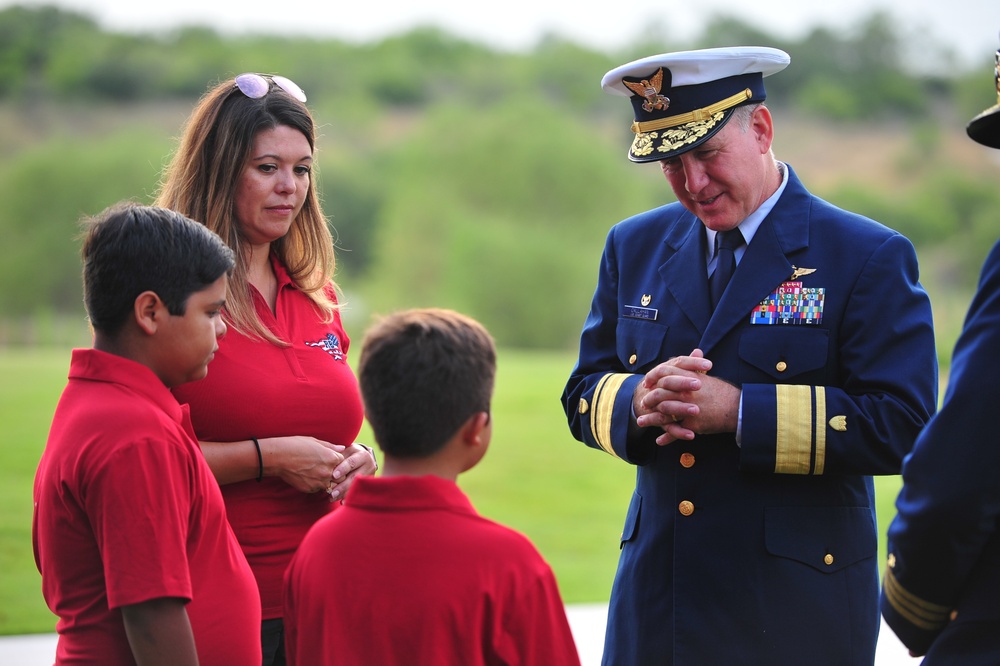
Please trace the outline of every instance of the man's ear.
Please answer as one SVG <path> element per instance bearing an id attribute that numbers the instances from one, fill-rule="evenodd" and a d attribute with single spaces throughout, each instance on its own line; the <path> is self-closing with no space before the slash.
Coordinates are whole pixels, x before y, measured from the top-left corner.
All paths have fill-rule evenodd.
<path id="1" fill-rule="evenodd" d="M 137 326 L 148 335 L 155 334 L 159 325 L 163 322 L 165 316 L 169 314 L 165 305 L 157 294 L 152 291 L 143 291 L 136 299 L 134 303 L 134 316 Z"/>
<path id="2" fill-rule="evenodd" d="M 760 148 L 761 154 L 768 154 L 771 149 L 774 135 L 773 120 L 769 110 L 766 106 L 762 105 L 755 109 L 751 118 L 750 130 L 754 132 L 755 137 Z"/>

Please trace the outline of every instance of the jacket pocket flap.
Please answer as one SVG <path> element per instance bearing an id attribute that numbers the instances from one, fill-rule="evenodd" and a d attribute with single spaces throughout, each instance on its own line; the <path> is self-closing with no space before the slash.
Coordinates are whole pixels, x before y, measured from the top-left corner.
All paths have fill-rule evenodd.
<path id="1" fill-rule="evenodd" d="M 825 330 L 819 330 L 798 326 L 767 326 L 765 327 L 752 327 L 741 336 L 739 347 L 739 353 L 742 360 L 750 365 L 776 379 L 786 380 L 799 374 L 814 371 L 825 366 L 828 361 L 829 333 Z"/>
<path id="2" fill-rule="evenodd" d="M 801 562 L 819 571 L 830 573 L 835 572 L 876 555 L 877 545 L 874 518 L 870 509 L 863 507 L 835 507 L 769 507 L 765 509 L 765 545 L 770 554 Z"/>
<path id="3" fill-rule="evenodd" d="M 621 537 L 621 543 L 625 543 L 633 538 L 637 530 L 641 509 L 642 497 L 635 491 L 629 505 L 624 524 Z"/>
<path id="4" fill-rule="evenodd" d="M 666 339 L 668 327 L 650 321 L 624 318 L 620 318 L 617 323 L 616 336 L 617 353 L 622 363 L 634 373 L 637 369 L 658 362 Z"/>

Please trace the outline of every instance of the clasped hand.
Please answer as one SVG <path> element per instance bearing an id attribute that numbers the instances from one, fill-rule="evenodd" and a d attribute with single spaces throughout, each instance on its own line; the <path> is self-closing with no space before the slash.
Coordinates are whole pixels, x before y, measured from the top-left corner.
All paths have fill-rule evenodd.
<path id="1" fill-rule="evenodd" d="M 287 437 L 286 444 L 287 465 L 277 474 L 288 484 L 302 492 L 326 492 L 332 501 L 342 499 L 358 474 L 372 474 L 376 468 L 376 463 L 367 449 L 356 443 L 349 446 L 336 445 L 311 437 Z"/>
<path id="2" fill-rule="evenodd" d="M 712 369 L 712 363 L 700 349 L 694 349 L 690 355 L 675 357 L 651 369 L 637 387 L 633 396 L 633 407 L 638 427 L 660 427 L 664 432 L 655 439 L 658 445 L 665 445 L 677 440 L 692 440 L 696 435 L 736 431 L 741 390 L 725 381 L 707 374 Z"/>

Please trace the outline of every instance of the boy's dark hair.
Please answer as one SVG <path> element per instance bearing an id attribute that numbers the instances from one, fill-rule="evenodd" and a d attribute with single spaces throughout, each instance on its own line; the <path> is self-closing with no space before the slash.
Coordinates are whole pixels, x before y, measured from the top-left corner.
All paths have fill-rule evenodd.
<path id="1" fill-rule="evenodd" d="M 441 309 L 414 309 L 391 314 L 375 324 L 366 334 L 358 367 L 359 381 L 366 414 L 380 448 L 387 454 L 402 458 L 425 457 L 438 451 L 469 417 L 478 412 L 489 412 L 496 370 L 496 352 L 493 338 L 479 322 L 457 312 Z"/>
<path id="2" fill-rule="evenodd" d="M 205 288 L 234 269 L 234 254 L 221 239 L 204 226 L 170 210 L 127 202 L 112 205 L 96 216 L 84 219 L 82 248 L 84 301 L 91 324 L 95 330 L 107 335 L 118 333 L 131 313 L 138 295 L 146 291 L 155 292 L 173 315 L 184 315 L 189 295 Z"/>

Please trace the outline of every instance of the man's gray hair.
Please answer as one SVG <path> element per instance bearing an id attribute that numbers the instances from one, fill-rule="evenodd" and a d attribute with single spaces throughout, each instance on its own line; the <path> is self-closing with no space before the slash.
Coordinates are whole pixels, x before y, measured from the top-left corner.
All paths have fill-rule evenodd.
<path id="1" fill-rule="evenodd" d="M 736 123 L 744 133 L 749 127 L 751 118 L 754 112 L 764 104 L 760 103 L 748 104 L 737 107 L 732 114 L 730 121 Z"/>

